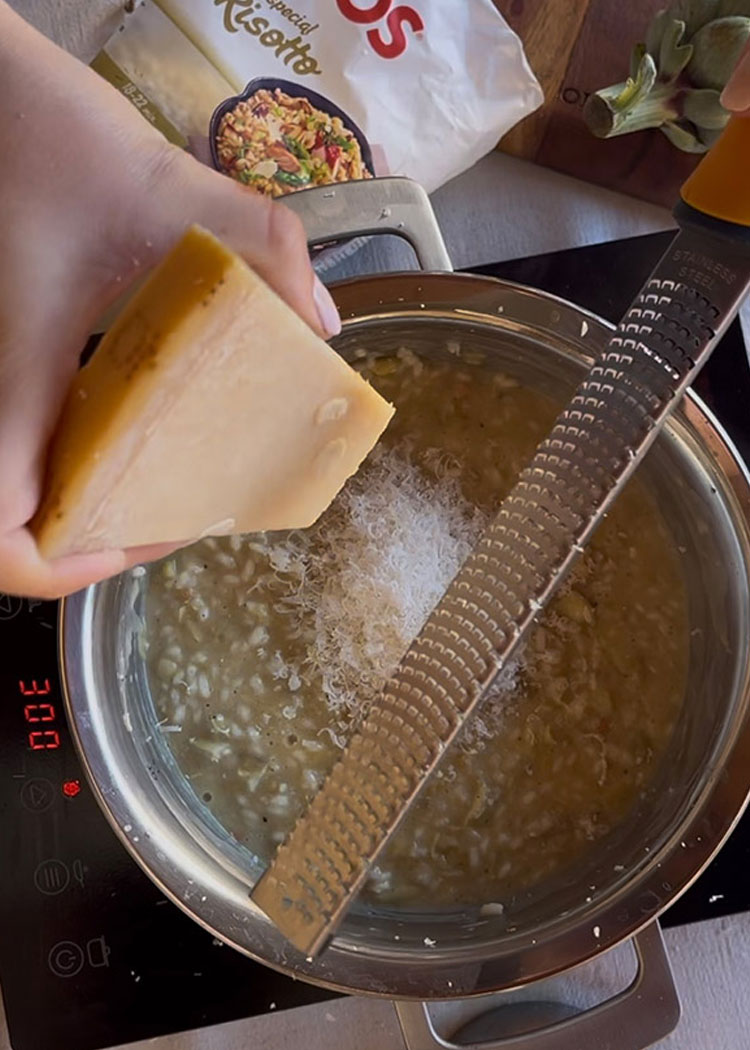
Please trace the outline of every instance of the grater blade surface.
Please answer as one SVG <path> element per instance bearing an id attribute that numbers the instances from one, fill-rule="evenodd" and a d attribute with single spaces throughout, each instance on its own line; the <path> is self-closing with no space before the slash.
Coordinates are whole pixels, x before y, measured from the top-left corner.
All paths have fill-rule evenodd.
<path id="1" fill-rule="evenodd" d="M 571 400 L 403 658 L 399 668 L 348 743 L 344 753 L 250 896 L 297 949 L 312 957 L 324 948 L 377 856 L 465 721 L 513 654 L 526 631 L 557 588 L 610 505 L 645 454 L 665 420 L 734 315 L 750 281 L 749 258 L 717 238 L 690 229 L 677 236 Z"/>

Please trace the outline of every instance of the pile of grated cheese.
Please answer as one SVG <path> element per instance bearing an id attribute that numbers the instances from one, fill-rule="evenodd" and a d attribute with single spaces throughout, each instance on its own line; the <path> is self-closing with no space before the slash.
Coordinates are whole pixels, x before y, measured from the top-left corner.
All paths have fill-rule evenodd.
<path id="1" fill-rule="evenodd" d="M 269 552 L 272 567 L 287 584 L 284 609 L 302 625 L 314 625 L 307 658 L 309 670 L 321 678 L 328 707 L 335 713 L 358 713 L 380 692 L 475 544 L 487 523 L 487 517 L 464 498 L 457 477 L 461 467 L 437 450 L 426 457 L 431 473 L 427 473 L 403 450 L 378 447 L 358 475 L 350 481 L 329 510 L 313 529 L 292 534 Z M 501 689 L 507 691 L 513 684 L 513 671 L 504 673 Z M 487 735 L 481 722 L 474 727 L 478 736 Z"/>

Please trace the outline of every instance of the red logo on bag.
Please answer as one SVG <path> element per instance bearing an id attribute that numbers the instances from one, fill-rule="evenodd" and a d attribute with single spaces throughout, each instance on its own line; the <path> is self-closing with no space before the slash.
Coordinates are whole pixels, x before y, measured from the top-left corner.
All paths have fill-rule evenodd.
<path id="1" fill-rule="evenodd" d="M 385 35 L 381 27 L 369 29 L 366 34 L 367 39 L 374 51 L 382 58 L 391 59 L 399 57 L 407 48 L 408 40 L 404 26 L 409 26 L 414 33 L 422 32 L 425 27 L 420 14 L 412 7 L 402 4 L 392 8 L 392 0 L 373 0 L 365 7 L 358 6 L 353 0 L 336 0 L 339 11 L 348 20 L 359 25 L 371 25 L 385 19 L 385 28 L 389 36 Z"/>

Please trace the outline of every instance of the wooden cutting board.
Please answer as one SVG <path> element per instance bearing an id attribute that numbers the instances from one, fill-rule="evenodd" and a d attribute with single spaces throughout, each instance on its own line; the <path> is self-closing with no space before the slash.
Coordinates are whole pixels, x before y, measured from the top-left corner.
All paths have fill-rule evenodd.
<path id="1" fill-rule="evenodd" d="M 589 93 L 627 77 L 632 44 L 644 39 L 645 31 L 654 13 L 666 6 L 667 0 L 495 0 L 496 6 L 523 41 L 527 57 L 542 86 L 546 100 L 542 108 L 515 127 L 500 143 L 501 150 L 571 175 L 670 208 L 678 198 L 680 186 L 700 158 L 680 152 L 656 129 L 605 140 L 595 139 L 582 119 L 582 108 Z"/>

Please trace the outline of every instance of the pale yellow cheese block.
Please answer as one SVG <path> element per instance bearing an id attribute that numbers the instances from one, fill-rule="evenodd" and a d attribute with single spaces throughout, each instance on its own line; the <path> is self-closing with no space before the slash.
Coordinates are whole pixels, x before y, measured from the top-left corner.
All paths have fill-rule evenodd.
<path id="1" fill-rule="evenodd" d="M 44 499 L 32 526 L 43 554 L 51 558 L 70 553 L 190 540 L 199 536 L 307 527 L 317 519 L 375 444 L 394 410 L 239 258 L 203 229 L 192 227 L 133 298 L 74 381 L 51 445 Z"/>

